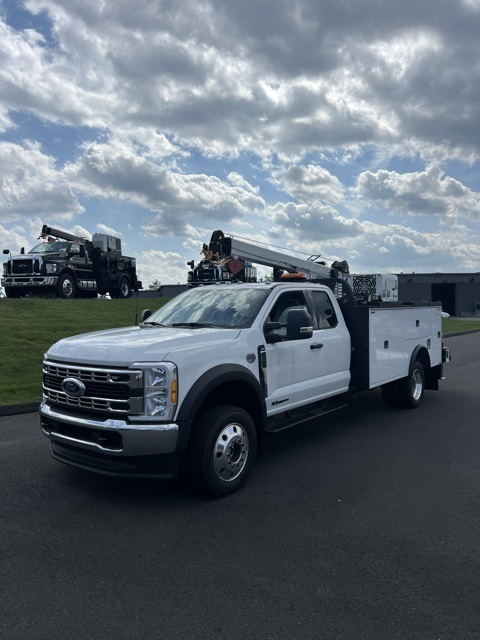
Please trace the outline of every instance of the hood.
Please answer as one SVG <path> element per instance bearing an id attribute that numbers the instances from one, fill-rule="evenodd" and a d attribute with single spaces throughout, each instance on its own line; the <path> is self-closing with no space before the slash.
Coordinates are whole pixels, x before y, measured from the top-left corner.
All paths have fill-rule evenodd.
<path id="1" fill-rule="evenodd" d="M 29 253 L 12 255 L 11 259 L 16 261 L 19 260 L 39 260 L 40 263 L 43 260 L 53 258 L 55 259 L 67 257 L 67 254 L 64 252 L 53 252 L 51 253 Z"/>
<path id="2" fill-rule="evenodd" d="M 127 366 L 134 362 L 143 361 L 154 361 L 158 362 L 166 359 L 169 353 L 204 347 L 211 349 L 236 339 L 241 330 L 237 329 L 200 328 L 139 327 L 135 326 L 126 328 L 101 331 L 79 335 L 63 339 L 53 345 L 47 352 L 47 357 L 66 362 L 113 366 Z"/>

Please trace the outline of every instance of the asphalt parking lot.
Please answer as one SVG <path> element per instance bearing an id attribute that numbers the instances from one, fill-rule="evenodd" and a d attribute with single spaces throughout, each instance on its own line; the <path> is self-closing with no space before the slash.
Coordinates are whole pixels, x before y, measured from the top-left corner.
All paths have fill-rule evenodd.
<path id="1" fill-rule="evenodd" d="M 247 485 L 240 492 L 220 501 L 198 496 L 184 479 L 172 482 L 119 480 L 98 477 L 62 466 L 50 458 L 48 441 L 41 435 L 36 413 L 0 417 L 2 571 L 0 579 L 0 637 L 10 640 L 48 639 L 226 639 L 461 640 L 480 639 L 480 555 L 479 551 L 480 439 L 479 419 L 480 333 L 446 338 L 454 357 L 440 392 L 428 392 L 419 410 L 403 411 L 386 408 L 378 391 L 361 395 L 349 408 L 297 429 L 269 436 Z"/>

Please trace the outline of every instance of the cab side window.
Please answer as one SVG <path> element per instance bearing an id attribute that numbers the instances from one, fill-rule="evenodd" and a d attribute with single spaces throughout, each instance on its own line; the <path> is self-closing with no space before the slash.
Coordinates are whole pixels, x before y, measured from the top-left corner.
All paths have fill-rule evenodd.
<path id="1" fill-rule="evenodd" d="M 338 322 L 336 315 L 329 297 L 324 291 L 312 291 L 311 293 L 314 305 L 314 311 L 317 323 L 319 329 L 327 329 L 336 326 Z"/>

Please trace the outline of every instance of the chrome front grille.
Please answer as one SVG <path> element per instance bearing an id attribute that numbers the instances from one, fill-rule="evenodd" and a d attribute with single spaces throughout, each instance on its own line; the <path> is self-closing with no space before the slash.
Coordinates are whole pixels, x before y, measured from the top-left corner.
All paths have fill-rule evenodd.
<path id="1" fill-rule="evenodd" d="M 52 405 L 60 405 L 87 411 L 121 414 L 138 415 L 143 414 L 143 371 L 137 370 L 84 367 L 75 365 L 67 365 L 45 360 L 43 370 L 43 391 L 45 399 Z M 74 394 L 66 390 L 62 384 L 67 379 L 79 380 L 81 384 L 82 392 Z"/>

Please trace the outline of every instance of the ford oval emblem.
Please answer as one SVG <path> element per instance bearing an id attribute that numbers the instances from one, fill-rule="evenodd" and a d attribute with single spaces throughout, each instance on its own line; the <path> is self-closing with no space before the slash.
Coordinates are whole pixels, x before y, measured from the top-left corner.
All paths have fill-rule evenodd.
<path id="1" fill-rule="evenodd" d="M 63 391 L 69 396 L 77 398 L 83 396 L 86 390 L 85 384 L 81 380 L 74 378 L 65 378 L 61 385 Z"/>

